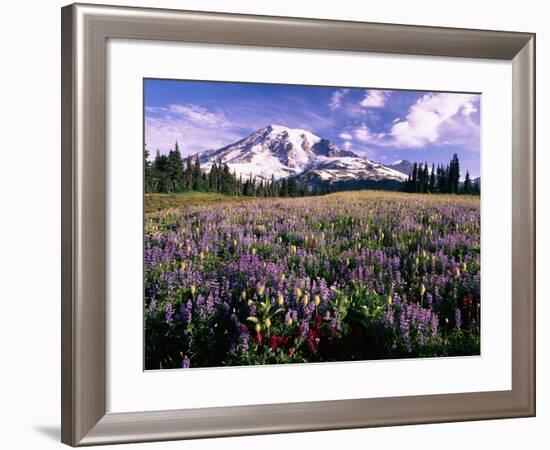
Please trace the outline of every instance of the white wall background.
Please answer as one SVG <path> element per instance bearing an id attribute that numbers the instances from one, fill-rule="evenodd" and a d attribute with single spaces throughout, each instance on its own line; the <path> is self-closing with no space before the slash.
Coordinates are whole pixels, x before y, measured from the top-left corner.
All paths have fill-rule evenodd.
<path id="1" fill-rule="evenodd" d="M 0 337 L 0 444 L 3 449 L 40 449 L 59 448 L 60 350 L 60 269 L 60 132 L 60 8 L 64 3 L 57 0 L 12 1 L 4 3 L 0 17 L 0 124 L 1 136 L 0 197 L 2 212 L 0 223 L 0 300 L 1 304 Z M 464 0 L 457 2 L 395 0 L 382 2 L 359 2 L 355 0 L 332 2 L 285 0 L 262 2 L 251 0 L 157 0 L 121 2 L 111 0 L 96 3 L 105 3 L 289 16 L 295 16 L 524 31 L 537 32 L 537 75 L 538 219 L 538 300 L 537 304 L 538 418 L 298 434 L 162 443 L 129 445 L 124 448 L 193 449 L 274 449 L 304 446 L 321 449 L 345 446 L 359 446 L 418 449 L 444 448 L 449 450 L 467 447 L 508 449 L 525 448 L 546 448 L 550 421 L 548 380 L 550 356 L 546 346 L 550 339 L 550 328 L 544 322 L 550 311 L 545 299 L 549 294 L 544 275 L 550 271 L 548 230 L 550 226 L 550 207 L 546 198 L 550 193 L 543 171 L 550 163 L 549 147 L 550 95 L 550 31 L 544 3 L 536 0 L 510 1 L 486 1 Z"/>

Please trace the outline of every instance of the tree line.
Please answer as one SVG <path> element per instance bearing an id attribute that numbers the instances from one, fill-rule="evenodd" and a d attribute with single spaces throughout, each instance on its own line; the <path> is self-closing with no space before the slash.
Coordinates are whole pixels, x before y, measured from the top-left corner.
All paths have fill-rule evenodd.
<path id="1" fill-rule="evenodd" d="M 308 186 L 305 181 L 299 181 L 295 178 L 287 178 L 277 181 L 272 174 L 271 180 L 258 179 L 252 176 L 244 178 L 229 169 L 228 165 L 221 162 L 214 162 L 209 171 L 204 171 L 201 167 L 198 155 L 182 158 L 178 143 L 165 155 L 161 155 L 158 150 L 153 161 L 149 161 L 149 152 L 145 146 L 144 151 L 144 181 L 145 193 L 177 193 L 189 191 L 212 192 L 235 196 L 282 197 L 294 197 L 326 194 L 332 191 L 331 186 L 315 187 Z M 403 188 L 404 192 L 421 193 L 448 193 L 479 194 L 479 184 L 472 181 L 468 170 L 465 176 L 464 182 L 460 184 L 460 164 L 458 156 L 454 154 L 448 166 L 432 164 L 431 171 L 427 163 L 414 163 L 413 168 Z"/>
<path id="2" fill-rule="evenodd" d="M 144 181 L 146 193 L 177 193 L 189 191 L 213 192 L 236 196 L 281 197 L 294 197 L 310 195 L 318 195 L 326 193 L 319 189 L 312 189 L 304 182 L 299 182 L 293 178 L 276 181 L 272 174 L 271 180 L 256 179 L 252 176 L 244 178 L 231 171 L 227 165 L 220 162 L 214 162 L 208 172 L 201 168 L 200 161 L 198 156 L 182 158 L 178 143 L 165 155 L 161 155 L 158 150 L 153 161 L 149 161 L 149 153 L 146 147 L 144 151 Z"/>
<path id="3" fill-rule="evenodd" d="M 466 171 L 464 182 L 460 184 L 460 162 L 456 152 L 448 165 L 438 164 L 436 168 L 433 162 L 430 170 L 427 161 L 424 164 L 415 162 L 411 173 L 406 181 L 404 190 L 407 192 L 420 193 L 438 193 L 467 194 L 478 195 L 480 192 L 480 187 L 478 183 L 472 181 L 470 174 Z"/>

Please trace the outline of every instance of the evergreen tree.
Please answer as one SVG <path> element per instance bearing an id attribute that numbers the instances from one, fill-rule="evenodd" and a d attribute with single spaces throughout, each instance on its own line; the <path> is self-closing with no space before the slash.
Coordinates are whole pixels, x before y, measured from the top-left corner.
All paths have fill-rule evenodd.
<path id="1" fill-rule="evenodd" d="M 202 175 L 201 177 L 201 172 L 200 163 L 198 155 L 195 157 L 195 161 L 192 170 L 193 190 L 200 191 L 204 190 Z"/>
<path id="2" fill-rule="evenodd" d="M 293 197 L 298 195 L 299 193 L 298 185 L 296 179 L 294 178 L 290 178 L 288 181 L 288 196 Z"/>
<path id="3" fill-rule="evenodd" d="M 449 187 L 450 192 L 455 193 L 459 192 L 460 169 L 459 160 L 457 154 L 455 153 L 451 161 L 449 168 Z"/>
<path id="4" fill-rule="evenodd" d="M 433 162 L 432 164 L 431 171 L 429 181 L 429 191 L 430 193 L 434 193 L 435 192 L 436 180 L 435 166 Z"/>
<path id="5" fill-rule="evenodd" d="M 470 176 L 469 171 L 466 171 L 465 179 L 464 184 L 464 193 L 467 194 L 471 194 L 472 192 L 472 184 Z"/>
<path id="6" fill-rule="evenodd" d="M 167 170 L 168 164 L 168 159 L 166 155 L 160 155 L 160 153 L 157 149 L 157 151 L 154 162 L 152 168 L 156 182 L 156 192 L 165 193 L 170 192 L 171 185 Z"/>
<path id="7" fill-rule="evenodd" d="M 418 192 L 418 167 L 416 161 L 413 165 L 412 178 L 412 188 L 411 192 Z"/>
<path id="8" fill-rule="evenodd" d="M 413 168 L 404 185 L 405 192 L 454 193 L 466 192 L 474 194 L 479 193 L 479 189 L 472 181 L 469 173 L 467 172 L 466 177 L 465 186 L 461 188 L 460 183 L 460 162 L 457 154 L 455 153 L 448 165 L 438 164 L 437 168 L 433 162 L 430 170 L 427 162 L 421 163 L 414 163 Z"/>
<path id="9" fill-rule="evenodd" d="M 194 175 L 192 163 L 191 156 L 187 157 L 186 167 L 184 172 L 185 186 L 186 190 L 193 190 L 194 180 L 193 174 Z"/>
<path id="10" fill-rule="evenodd" d="M 218 192 L 219 188 L 218 179 L 218 167 L 215 161 L 214 162 L 211 167 L 210 171 L 208 175 L 208 187 L 210 191 L 214 192 Z"/>
<path id="11" fill-rule="evenodd" d="M 280 191 L 280 196 L 283 197 L 287 197 L 289 192 L 288 189 L 288 183 L 286 178 L 284 178 L 281 184 Z"/>
<path id="12" fill-rule="evenodd" d="M 429 188 L 429 175 L 428 164 L 426 161 L 422 172 L 422 188 L 421 192 L 428 192 Z"/>
<path id="13" fill-rule="evenodd" d="M 183 182 L 183 168 L 181 155 L 178 144 L 176 141 L 174 149 L 169 151 L 166 164 L 166 175 L 168 180 L 169 186 L 169 192 L 178 192 L 186 189 Z"/>
<path id="14" fill-rule="evenodd" d="M 152 166 L 149 160 L 149 152 L 144 145 L 144 187 L 145 193 L 155 192 L 155 180 L 153 174 Z"/>

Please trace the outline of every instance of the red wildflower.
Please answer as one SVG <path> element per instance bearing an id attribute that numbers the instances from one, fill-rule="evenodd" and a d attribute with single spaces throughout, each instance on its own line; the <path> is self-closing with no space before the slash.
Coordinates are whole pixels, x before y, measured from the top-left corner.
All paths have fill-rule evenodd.
<path id="1" fill-rule="evenodd" d="M 468 294 L 464 296 L 463 300 L 464 306 L 468 307 L 472 302 L 473 300 L 472 296 L 469 294 Z"/>
<path id="2" fill-rule="evenodd" d="M 322 323 L 322 317 L 319 315 L 317 315 L 315 321 L 315 328 L 318 332 L 319 331 Z"/>
<path id="3" fill-rule="evenodd" d="M 272 335 L 269 340 L 268 345 L 274 350 L 281 346 L 287 346 L 289 342 L 289 338 L 287 336 L 281 337 L 282 336 Z"/>
<path id="4" fill-rule="evenodd" d="M 253 335 L 253 341 L 257 342 L 262 345 L 263 337 L 261 332 L 257 332 L 257 333 Z"/>
<path id="5" fill-rule="evenodd" d="M 276 350 L 282 343 L 283 342 L 283 338 L 279 336 L 274 335 L 270 337 L 268 345 L 270 346 L 272 350 Z"/>
<path id="6" fill-rule="evenodd" d="M 320 335 L 318 331 L 314 330 L 309 330 L 307 334 L 307 345 L 310 351 L 315 354 L 317 351 L 317 347 L 320 340 Z"/>

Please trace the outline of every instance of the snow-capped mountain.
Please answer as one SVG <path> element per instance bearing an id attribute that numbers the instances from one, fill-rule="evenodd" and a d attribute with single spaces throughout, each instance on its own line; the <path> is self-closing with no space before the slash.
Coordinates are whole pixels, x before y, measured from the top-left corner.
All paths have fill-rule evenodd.
<path id="1" fill-rule="evenodd" d="M 208 150 L 199 154 L 201 165 L 205 170 L 209 170 L 214 162 L 221 162 L 228 165 L 231 170 L 244 177 L 252 176 L 270 181 L 272 176 L 277 180 L 292 177 L 299 177 L 309 182 L 315 180 L 325 183 L 330 183 L 351 180 L 382 180 L 405 181 L 408 177 L 401 172 L 366 159 L 350 151 L 340 149 L 329 141 L 302 129 L 294 129 L 278 125 L 269 125 L 234 143 L 216 150 Z"/>
<path id="2" fill-rule="evenodd" d="M 341 158 L 331 158 L 322 162 L 315 168 L 306 171 L 301 175 L 309 177 L 314 175 L 324 181 L 338 182 L 356 180 L 367 180 L 376 181 L 391 180 L 401 182 L 407 180 L 407 175 L 388 167 L 361 157 L 343 157 Z"/>
<path id="3" fill-rule="evenodd" d="M 399 160 L 387 166 L 404 174 L 408 176 L 408 175 L 412 174 L 413 167 L 413 163 L 407 160 Z"/>

